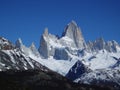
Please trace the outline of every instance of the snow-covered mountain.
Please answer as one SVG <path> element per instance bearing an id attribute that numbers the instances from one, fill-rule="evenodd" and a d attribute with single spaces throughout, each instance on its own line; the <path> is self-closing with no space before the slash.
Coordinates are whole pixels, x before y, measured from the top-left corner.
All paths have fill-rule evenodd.
<path id="1" fill-rule="evenodd" d="M 41 38 L 40 43 L 39 51 L 43 58 L 50 58 L 48 57 L 52 56 L 56 59 L 63 60 L 68 60 L 72 58 L 71 55 L 77 54 L 76 50 L 80 50 L 84 49 L 86 44 L 85 43 L 84 39 L 81 33 L 80 28 L 78 28 L 77 24 L 73 21 L 67 25 L 62 35 L 63 36 L 58 38 L 57 36 L 56 36 L 48 33 L 48 29 L 46 28 Z"/>
<path id="2" fill-rule="evenodd" d="M 19 40 L 21 39 L 17 40 L 16 45 L 14 45 L 9 41 L 6 39 L 2 37 L 0 39 L 0 71 L 4 71 L 8 69 L 23 70 L 34 69 L 49 70 L 35 60 L 30 57 L 31 56 L 29 55 L 34 56 L 36 55 L 33 50 L 35 49 L 32 48 L 33 44 L 30 48 L 28 48 L 23 45 L 21 40 Z"/>
<path id="3" fill-rule="evenodd" d="M 100 81 L 114 82 L 119 85 L 120 83 L 119 81 L 120 77 L 120 44 L 118 44 L 115 40 L 111 41 L 106 41 L 105 42 L 103 38 L 100 38 L 92 42 L 92 41 L 85 42 L 87 41 L 85 41 L 80 28 L 79 28 L 74 20 L 67 25 L 66 26 L 62 35 L 62 36 L 53 35 L 48 32 L 48 28 L 46 28 L 40 39 L 40 45 L 38 51 L 36 48 L 33 42 L 30 47 L 27 47 L 23 44 L 21 39 L 17 40 L 15 45 L 14 45 L 9 41 L 1 36 L 0 41 L 0 70 L 13 69 L 38 69 L 45 66 L 52 70 L 57 72 L 76 82 L 79 82 L 86 83 L 90 84 L 96 81 L 98 82 L 96 83 L 102 82 Z"/>
<path id="4" fill-rule="evenodd" d="M 78 60 L 72 67 L 66 76 L 68 78 L 72 80 L 76 80 L 74 79 L 81 77 L 81 75 L 85 74 L 83 73 L 88 73 L 92 71 L 93 70 L 89 69 L 90 68 L 86 66 L 83 62 L 83 61 Z"/>
<path id="5" fill-rule="evenodd" d="M 85 73 L 75 80 L 74 81 L 74 82 L 87 84 L 96 85 L 103 85 L 104 87 L 104 85 L 108 86 L 108 85 L 113 87 L 116 89 L 114 90 L 119 90 L 120 88 L 120 70 L 118 69 L 97 69 L 99 70 L 90 71 L 92 72 L 87 72 Z"/>
<path id="6" fill-rule="evenodd" d="M 15 47 L 10 41 L 2 37 L 0 37 L 0 50 L 3 49 L 5 50 L 14 49 Z"/>

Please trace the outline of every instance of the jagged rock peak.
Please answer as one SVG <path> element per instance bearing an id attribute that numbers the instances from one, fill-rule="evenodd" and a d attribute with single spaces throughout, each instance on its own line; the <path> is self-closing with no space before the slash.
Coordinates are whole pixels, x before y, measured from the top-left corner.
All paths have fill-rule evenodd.
<path id="1" fill-rule="evenodd" d="M 49 32 L 48 34 L 48 28 L 45 28 L 43 35 L 46 36 L 48 36 Z"/>
<path id="2" fill-rule="evenodd" d="M 49 57 L 48 50 L 48 40 L 49 42 L 48 38 L 49 40 L 48 36 L 49 38 L 48 32 L 48 28 L 45 28 L 44 32 L 41 37 L 40 42 L 40 46 L 38 50 L 41 56 L 45 58 L 48 58 Z"/>
<path id="3" fill-rule="evenodd" d="M 23 44 L 22 40 L 21 39 L 20 37 L 17 41 L 18 42 L 21 44 Z"/>
<path id="4" fill-rule="evenodd" d="M 9 41 L 3 37 L 0 37 L 0 44 L 9 44 Z"/>
<path id="5" fill-rule="evenodd" d="M 83 48 L 85 45 L 85 43 L 81 30 L 77 25 L 75 21 L 71 21 L 66 27 L 62 35 L 64 38 L 66 36 L 73 40 L 75 43 L 77 48 Z"/>
<path id="6" fill-rule="evenodd" d="M 116 48 L 120 48 L 120 46 L 115 40 L 109 41 L 105 41 L 102 37 L 100 38 L 99 38 L 92 42 L 90 40 L 87 44 L 88 49 L 90 49 L 92 51 L 98 52 L 100 50 L 105 50 L 109 52 L 116 52 L 119 50 Z"/>
<path id="7" fill-rule="evenodd" d="M 5 38 L 0 36 L 0 44 L 12 44 L 9 40 Z"/>
<path id="8" fill-rule="evenodd" d="M 95 42 L 105 42 L 103 37 L 101 37 L 97 39 L 96 40 Z"/>
<path id="9" fill-rule="evenodd" d="M 66 27 L 63 33 L 63 36 L 67 36 L 71 38 L 73 37 L 77 37 L 78 36 L 83 38 L 82 33 L 80 27 L 79 28 L 76 22 L 72 20 Z"/>
<path id="10" fill-rule="evenodd" d="M 77 27 L 78 26 L 76 22 L 73 20 L 67 25 L 73 25 Z"/>
<path id="11" fill-rule="evenodd" d="M 0 37 L 0 49 L 8 50 L 13 49 L 16 47 L 8 40 L 3 37 Z"/>
<path id="12" fill-rule="evenodd" d="M 30 47 L 32 48 L 35 48 L 35 45 L 33 41 Z"/>
<path id="13" fill-rule="evenodd" d="M 73 33 L 78 27 L 76 22 L 72 20 L 69 24 L 66 25 L 68 26 L 66 26 L 64 31 L 62 35 L 63 36 L 70 36 L 70 33 Z"/>
<path id="14" fill-rule="evenodd" d="M 35 44 L 34 43 L 33 41 L 30 47 L 30 49 L 35 56 L 39 57 L 40 55 L 37 49 L 36 48 Z"/>
<path id="15" fill-rule="evenodd" d="M 33 41 L 30 47 L 31 50 L 33 51 L 37 51 L 38 53 L 38 51 Z"/>
<path id="16" fill-rule="evenodd" d="M 115 45 L 119 45 L 117 41 L 113 40 L 111 42 Z"/>
<path id="17" fill-rule="evenodd" d="M 16 47 L 20 48 L 23 44 L 21 38 L 19 38 L 16 42 Z"/>
<path id="18" fill-rule="evenodd" d="M 44 31 L 44 32 L 41 37 L 40 42 L 39 53 L 40 51 L 41 56 L 43 56 L 43 58 L 49 58 L 50 55 L 54 57 L 56 57 L 56 56 L 55 52 L 59 54 L 61 54 L 62 52 L 62 55 L 59 55 L 58 55 L 60 60 L 62 58 L 66 59 L 66 57 L 62 57 L 62 56 L 64 54 L 68 54 L 67 51 L 63 50 L 59 50 L 59 48 L 67 47 L 67 48 L 71 49 L 75 48 L 73 49 L 79 49 L 81 50 L 85 48 L 86 44 L 83 37 L 80 29 L 77 25 L 75 21 L 71 21 L 66 27 L 64 31 L 63 36 L 60 38 L 59 38 L 54 35 L 48 33 L 48 29 L 46 27 Z M 68 56 L 67 58 L 69 58 Z"/>
<path id="19" fill-rule="evenodd" d="M 0 40 L 7 41 L 9 41 L 3 37 L 0 36 Z"/>

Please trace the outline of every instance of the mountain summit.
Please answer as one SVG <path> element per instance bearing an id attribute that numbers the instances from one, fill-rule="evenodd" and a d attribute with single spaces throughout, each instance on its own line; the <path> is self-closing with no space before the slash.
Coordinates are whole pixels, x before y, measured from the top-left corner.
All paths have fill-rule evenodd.
<path id="1" fill-rule="evenodd" d="M 73 21 L 69 23 L 66 27 L 63 34 L 61 35 L 64 36 L 65 36 L 73 40 L 75 44 L 76 47 L 81 49 L 82 48 L 85 46 L 85 43 L 81 30 L 77 25 L 75 21 Z"/>
<path id="2" fill-rule="evenodd" d="M 46 28 L 41 38 L 40 43 L 39 51 L 43 57 L 44 58 L 49 58 L 51 56 L 55 57 L 57 59 L 64 59 L 66 60 L 72 58 L 69 55 L 69 53 L 73 53 L 68 51 L 70 50 L 77 49 L 83 50 L 81 49 L 84 49 L 86 44 L 85 45 L 85 41 L 83 37 L 80 29 L 75 22 L 76 21 L 73 21 L 69 23 L 66 27 L 63 33 L 61 38 L 59 38 L 54 35 L 48 33 L 48 29 Z"/>
<path id="3" fill-rule="evenodd" d="M 101 85 L 106 85 L 115 87 L 119 88 L 116 90 L 120 90 L 120 44 L 118 44 L 115 40 L 106 42 L 103 38 L 100 38 L 94 41 L 90 41 L 86 43 L 83 37 L 81 30 L 78 26 L 75 21 L 73 21 L 68 24 L 67 24 L 61 37 L 58 38 L 56 35 L 53 35 L 48 32 L 48 28 L 45 28 L 44 32 L 41 37 L 39 49 L 37 50 L 33 42 L 30 47 L 27 47 L 23 44 L 21 39 L 16 40 L 16 45 L 14 45 L 9 41 L 6 39 L 2 37 L 0 37 L 0 71 L 2 71 L 10 69 L 21 70 L 36 69 L 40 69 L 44 71 L 44 66 L 47 67 L 52 70 L 57 72 L 66 77 L 72 80 L 74 80 L 74 82 L 91 84 L 96 85 L 94 84 Z"/>

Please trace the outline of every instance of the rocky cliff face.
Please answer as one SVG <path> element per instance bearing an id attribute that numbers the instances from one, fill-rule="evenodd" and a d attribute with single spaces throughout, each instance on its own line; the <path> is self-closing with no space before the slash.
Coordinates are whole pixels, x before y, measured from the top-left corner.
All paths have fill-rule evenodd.
<path id="1" fill-rule="evenodd" d="M 30 69 L 39 69 L 45 66 L 51 69 L 52 70 L 57 72 L 63 75 L 63 76 L 67 76 L 69 79 L 74 80 L 77 82 L 81 82 L 90 84 L 98 81 L 98 83 L 103 82 L 111 83 L 113 81 L 115 82 L 111 84 L 114 86 L 118 84 L 119 86 L 120 84 L 119 79 L 120 81 L 119 73 L 120 75 L 120 46 L 115 40 L 106 42 L 103 38 L 100 38 L 94 41 L 89 41 L 87 44 L 84 39 L 80 29 L 74 21 L 71 21 L 66 27 L 61 37 L 58 38 L 58 37 L 49 33 L 47 27 L 45 30 L 42 36 L 41 37 L 39 50 L 38 51 L 33 43 L 32 43 L 30 47 L 27 47 L 23 44 L 21 39 L 16 40 L 16 45 L 14 45 L 6 39 L 2 37 L 0 39 L 0 69 L 1 71 L 9 69 L 25 70 Z M 85 63 L 82 62 L 83 59 Z M 86 81 L 91 81 L 92 82 L 88 82 Z M 90 77 L 94 76 L 93 77 L 93 78 Z"/>
<path id="2" fill-rule="evenodd" d="M 36 57 L 40 57 L 40 54 L 35 46 L 35 44 L 33 42 L 30 47 L 29 47 L 32 52 Z"/>
<path id="3" fill-rule="evenodd" d="M 89 67 L 84 64 L 83 63 L 82 61 L 78 60 L 72 67 L 69 71 L 67 75 L 65 76 L 68 78 L 72 80 L 74 80 L 80 77 L 85 73 L 91 72 L 92 71 Z"/>
<path id="4" fill-rule="evenodd" d="M 2 37 L 0 37 L 0 50 L 8 50 L 16 48 L 15 47 L 10 41 Z"/>
<path id="5" fill-rule="evenodd" d="M 15 50 L 6 50 L 8 51 L 4 50 L 0 50 L 0 71 L 5 71 L 10 69 L 17 70 L 21 70 L 36 69 L 41 69 L 39 68 L 43 69 L 41 68 L 45 66 L 43 66 L 39 63 L 32 59 L 33 58 L 28 57 L 24 54 L 18 49 L 13 49 Z"/>
<path id="6" fill-rule="evenodd" d="M 106 42 L 103 38 L 99 38 L 94 41 L 88 41 L 90 42 L 86 43 L 83 37 L 82 33 L 80 29 L 74 21 L 72 21 L 66 26 L 64 31 L 61 37 L 59 38 L 54 35 L 49 34 L 47 29 L 45 32 L 42 36 L 40 44 L 40 48 L 39 50 L 41 55 L 45 58 L 49 60 L 50 57 L 53 57 L 53 59 L 58 60 L 67 60 L 68 62 L 67 64 L 71 63 L 75 60 L 77 60 L 69 70 L 67 74 L 66 73 L 66 77 L 77 82 L 82 83 L 92 84 L 93 83 L 99 85 L 99 84 L 104 85 L 101 83 L 113 85 L 115 88 L 116 84 L 119 89 L 119 79 L 120 77 L 117 76 L 119 72 L 120 65 L 119 60 L 120 56 L 120 45 L 115 41 L 108 41 Z M 89 64 L 83 63 L 82 64 L 82 59 L 83 60 Z M 116 78 L 113 77 L 116 75 Z M 112 75 L 113 75 L 113 76 L 109 76 Z M 93 79 L 92 77 L 93 75 Z M 108 72 L 110 73 L 107 73 Z"/>
<path id="7" fill-rule="evenodd" d="M 50 49 L 49 51 L 49 38 L 48 29 L 46 28 L 42 36 L 41 37 L 39 51 L 40 53 L 43 58 L 49 58 L 50 54 L 49 56 Z"/>
<path id="8" fill-rule="evenodd" d="M 21 52 L 27 56 L 31 56 L 40 57 L 40 54 L 36 48 L 33 42 L 30 47 L 26 47 L 23 43 L 21 39 L 20 38 L 16 41 L 16 45 L 15 46 L 17 50 L 18 48 Z"/>
<path id="9" fill-rule="evenodd" d="M 59 38 L 54 35 L 52 35 L 48 33 L 48 29 L 45 29 L 45 30 L 41 38 L 40 43 L 39 51 L 40 53 L 43 57 L 44 58 L 49 58 L 51 56 L 56 57 L 57 60 L 58 59 L 63 59 L 68 60 L 70 58 L 69 53 L 73 53 L 74 52 L 69 52 L 68 49 L 71 51 L 74 49 L 78 49 L 76 50 L 80 49 L 81 50 L 85 48 L 86 44 L 83 37 L 79 27 L 78 28 L 77 24 L 73 21 L 67 25 L 62 35 L 63 36 Z M 62 55 L 59 55 L 59 58 L 57 58 L 58 57 L 58 54 L 60 54 Z M 57 54 L 55 53 L 59 53 Z M 60 50 L 61 49 L 63 50 Z M 66 57 L 67 56 L 69 57 Z"/>
<path id="10" fill-rule="evenodd" d="M 42 36 L 41 37 L 39 51 L 42 57 L 42 58 L 46 58 L 46 59 L 52 56 L 53 57 L 56 59 L 61 60 L 67 60 L 71 58 L 71 55 L 80 56 L 85 56 L 87 52 L 88 53 L 94 53 L 94 52 L 96 53 L 100 51 L 101 50 L 106 50 L 108 52 L 117 52 L 120 47 L 120 46 L 117 42 L 113 40 L 114 41 L 110 41 L 106 42 L 103 38 L 100 38 L 92 42 L 93 41 L 89 41 L 87 44 L 85 41 L 80 28 L 77 25 L 75 21 L 71 21 L 65 28 L 65 29 L 61 37 L 59 37 L 59 38 L 54 35 L 53 35 L 49 33 L 47 27 L 45 30 Z"/>
<path id="11" fill-rule="evenodd" d="M 4 71 L 10 69 L 16 70 L 20 70 L 35 69 L 41 69 L 45 66 L 43 66 L 32 58 L 32 56 L 37 57 L 37 56 L 39 57 L 40 55 L 34 45 L 33 43 L 32 46 L 29 48 L 27 47 L 23 44 L 21 39 L 19 39 L 16 41 L 16 45 L 14 45 L 9 41 L 6 39 L 2 37 L 0 39 L 0 49 L 1 47 L 0 52 L 0 71 Z"/>
<path id="12" fill-rule="evenodd" d="M 73 21 L 69 23 L 66 27 L 62 35 L 63 37 L 67 37 L 73 40 L 73 47 L 81 49 L 85 48 L 85 43 L 82 33 L 80 29 L 77 25 L 75 21 Z"/>
<path id="13" fill-rule="evenodd" d="M 120 46 L 115 40 L 111 41 L 109 41 L 105 42 L 103 38 L 100 38 L 98 39 L 93 42 L 89 41 L 87 44 L 87 46 L 89 49 L 90 50 L 93 52 L 97 52 L 101 50 L 105 50 L 109 52 L 116 52 L 119 50 L 116 48 L 120 48 Z"/>
<path id="14" fill-rule="evenodd" d="M 107 69 L 109 70 L 101 69 L 99 70 L 92 71 L 88 73 L 84 73 L 81 77 L 76 79 L 75 82 L 82 83 L 90 84 L 93 85 L 91 84 L 96 85 L 106 85 L 107 86 L 108 85 L 114 87 L 114 89 L 112 90 L 119 90 L 120 88 L 120 77 L 119 73 L 120 75 L 120 70 L 111 70 Z"/>

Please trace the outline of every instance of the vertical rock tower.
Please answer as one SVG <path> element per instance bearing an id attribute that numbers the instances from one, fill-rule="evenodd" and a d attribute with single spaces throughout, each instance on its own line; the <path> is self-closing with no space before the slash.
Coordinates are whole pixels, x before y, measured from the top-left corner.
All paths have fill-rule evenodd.
<path id="1" fill-rule="evenodd" d="M 59 59 L 67 59 L 69 58 L 69 53 L 73 53 L 69 51 L 74 51 L 70 49 L 80 50 L 84 49 L 86 45 L 80 29 L 77 25 L 75 21 L 73 21 L 71 22 L 66 26 L 64 31 L 61 37 L 59 38 L 54 35 L 48 33 L 48 29 L 46 28 L 41 38 L 40 43 L 39 51 L 42 57 L 45 58 L 49 58 L 51 56 L 58 58 L 55 56 L 59 56 Z M 63 54 L 61 55 L 57 55 L 56 52 L 59 54 Z M 64 57 L 64 56 L 68 56 L 68 57 Z M 63 55 L 64 54 L 66 55 Z"/>
<path id="2" fill-rule="evenodd" d="M 73 21 L 69 23 L 66 27 L 64 31 L 62 36 L 66 36 L 72 39 L 74 43 L 76 48 L 83 49 L 85 46 L 85 41 L 82 34 L 81 30 L 77 25 L 75 21 Z"/>

